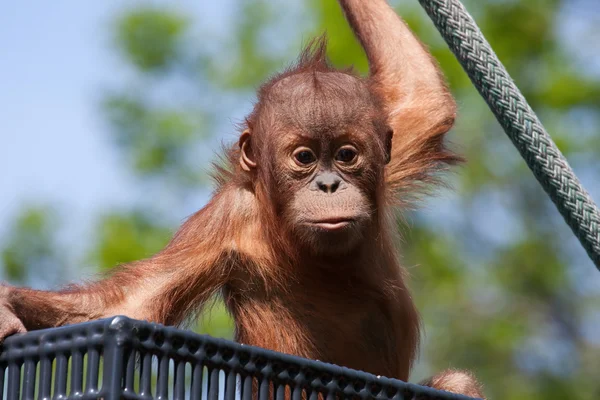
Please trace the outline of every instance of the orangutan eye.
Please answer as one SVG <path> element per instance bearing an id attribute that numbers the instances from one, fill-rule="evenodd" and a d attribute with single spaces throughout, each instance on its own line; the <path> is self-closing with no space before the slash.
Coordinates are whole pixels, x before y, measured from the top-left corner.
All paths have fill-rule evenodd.
<path id="1" fill-rule="evenodd" d="M 307 165 L 312 163 L 316 161 L 316 157 L 313 152 L 308 149 L 304 148 L 294 153 L 294 157 L 297 162 L 298 163 L 302 165 Z"/>
<path id="2" fill-rule="evenodd" d="M 357 153 L 355 149 L 351 147 L 342 147 L 337 153 L 335 157 L 336 160 L 341 162 L 344 163 L 349 163 L 355 160 Z"/>

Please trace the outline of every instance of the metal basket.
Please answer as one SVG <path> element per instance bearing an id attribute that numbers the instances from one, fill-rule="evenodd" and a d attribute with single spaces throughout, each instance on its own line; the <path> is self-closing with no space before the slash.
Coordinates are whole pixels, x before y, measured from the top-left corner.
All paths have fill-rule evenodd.
<path id="1" fill-rule="evenodd" d="M 147 399 L 258 400 L 377 399 L 401 400 L 416 399 L 470 399 L 467 397 L 453 394 L 316 361 L 309 360 L 177 329 L 118 316 L 113 318 L 32 332 L 7 338 L 0 349 L 0 399 Z"/>

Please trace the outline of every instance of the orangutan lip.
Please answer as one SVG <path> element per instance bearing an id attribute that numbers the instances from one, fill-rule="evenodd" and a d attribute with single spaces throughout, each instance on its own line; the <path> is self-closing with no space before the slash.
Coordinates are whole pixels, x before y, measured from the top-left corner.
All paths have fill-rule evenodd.
<path id="1" fill-rule="evenodd" d="M 310 224 L 325 230 L 332 231 L 342 229 L 350 225 L 354 221 L 351 219 L 343 219 L 335 219 L 316 221 L 311 222 Z"/>

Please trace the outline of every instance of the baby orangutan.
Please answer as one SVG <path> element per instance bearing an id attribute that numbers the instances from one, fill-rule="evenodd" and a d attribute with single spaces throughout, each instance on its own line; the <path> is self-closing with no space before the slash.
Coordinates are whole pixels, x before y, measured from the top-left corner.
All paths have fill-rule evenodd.
<path id="1" fill-rule="evenodd" d="M 196 314 L 211 295 L 221 293 L 235 322 L 235 337 L 238 342 L 341 365 L 407 381 L 419 344 L 419 317 L 408 290 L 395 246 L 394 208 L 405 206 L 414 194 L 435 180 L 436 173 L 460 160 L 444 147 L 443 138 L 455 121 L 455 104 L 434 61 L 385 0 L 340 0 L 343 10 L 368 57 L 371 72 L 368 79 L 331 67 L 325 57 L 325 39 L 316 40 L 303 52 L 296 65 L 261 86 L 255 108 L 247 118 L 238 143 L 226 152 L 226 167 L 216 170 L 217 189 L 209 203 L 186 221 L 167 246 L 151 258 L 118 267 L 108 278 L 54 293 L 0 285 L 0 339 L 14 333 L 118 315 L 172 325 Z M 424 382 L 435 388 L 483 398 L 479 383 L 467 372 L 447 371 Z"/>

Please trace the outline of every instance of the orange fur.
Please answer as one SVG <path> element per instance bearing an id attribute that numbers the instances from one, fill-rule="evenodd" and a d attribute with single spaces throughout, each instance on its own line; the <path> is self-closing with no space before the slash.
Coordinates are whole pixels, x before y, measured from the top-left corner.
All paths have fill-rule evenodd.
<path id="1" fill-rule="evenodd" d="M 485 399 L 482 386 L 470 372 L 450 369 L 442 372 L 425 381 L 421 382 L 421 385 L 433 387 L 439 390 L 443 390 L 453 393 L 462 394 L 471 397 Z"/>

